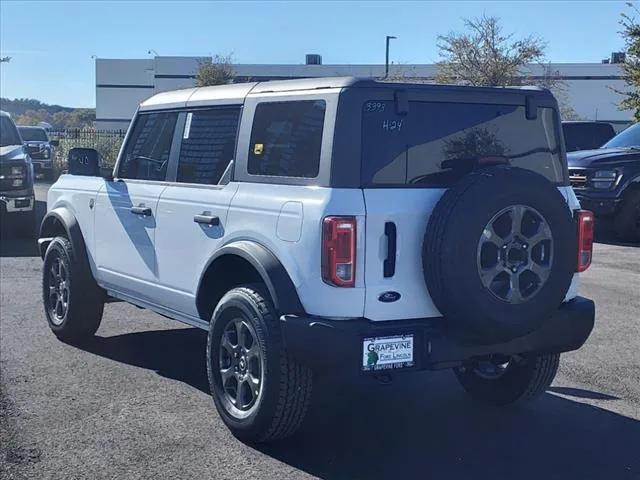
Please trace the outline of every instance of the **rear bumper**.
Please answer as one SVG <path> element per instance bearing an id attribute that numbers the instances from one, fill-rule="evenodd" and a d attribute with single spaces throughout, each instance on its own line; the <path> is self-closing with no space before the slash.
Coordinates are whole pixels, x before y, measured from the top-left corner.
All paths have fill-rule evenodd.
<path id="1" fill-rule="evenodd" d="M 413 334 L 414 338 L 414 367 L 405 370 L 417 370 L 451 368 L 475 357 L 496 354 L 505 355 L 566 352 L 580 348 L 588 338 L 594 326 L 595 308 L 593 301 L 580 297 L 563 304 L 538 330 L 507 342 L 484 345 L 461 345 L 447 335 L 442 326 L 447 322 L 442 318 L 375 322 L 362 318 L 346 320 L 329 320 L 322 318 L 301 317 L 285 315 L 281 319 L 282 331 L 288 352 L 302 363 L 319 370 L 333 370 L 337 373 L 357 374 L 361 371 L 363 340 L 370 337 L 381 337 Z"/>

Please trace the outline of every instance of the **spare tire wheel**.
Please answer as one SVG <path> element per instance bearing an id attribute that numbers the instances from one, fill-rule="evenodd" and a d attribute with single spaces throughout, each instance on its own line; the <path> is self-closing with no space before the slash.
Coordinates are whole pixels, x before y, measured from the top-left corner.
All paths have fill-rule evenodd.
<path id="1" fill-rule="evenodd" d="M 507 341 L 534 331 L 560 306 L 568 290 L 575 270 L 576 248 L 576 232 L 571 212 L 563 196 L 553 184 L 539 174 L 515 167 L 497 166 L 473 172 L 445 192 L 433 211 L 428 223 L 423 246 L 423 265 L 426 284 L 433 301 L 447 321 L 447 326 L 455 337 L 464 343 L 484 344 Z"/>

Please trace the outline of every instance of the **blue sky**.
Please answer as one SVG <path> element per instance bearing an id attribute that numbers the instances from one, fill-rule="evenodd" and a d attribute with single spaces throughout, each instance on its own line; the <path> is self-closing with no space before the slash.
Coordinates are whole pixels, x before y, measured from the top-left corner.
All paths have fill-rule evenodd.
<path id="1" fill-rule="evenodd" d="M 26 97 L 63 105 L 79 107 L 95 105 L 95 76 L 93 55 L 104 58 L 145 58 L 150 48 L 162 55 L 191 55 L 232 54 L 235 63 L 302 63 L 305 53 L 321 53 L 324 63 L 384 63 L 384 35 L 395 35 L 399 38 L 392 43 L 392 60 L 401 63 L 432 63 L 438 59 L 436 40 L 437 34 L 461 30 L 463 23 L 461 18 L 486 14 L 501 17 L 505 31 L 520 36 L 536 34 L 548 42 L 547 59 L 553 62 L 597 62 L 624 46 L 618 33 L 620 13 L 626 9 L 624 2 L 543 1 L 533 2 L 499 1 L 417 2 L 367 1 L 353 2 L 197 2 L 53 1 L 33 2 L 2 0 L 0 7 L 0 56 L 12 56 L 11 62 L 0 64 L 0 93 L 4 98 Z"/>

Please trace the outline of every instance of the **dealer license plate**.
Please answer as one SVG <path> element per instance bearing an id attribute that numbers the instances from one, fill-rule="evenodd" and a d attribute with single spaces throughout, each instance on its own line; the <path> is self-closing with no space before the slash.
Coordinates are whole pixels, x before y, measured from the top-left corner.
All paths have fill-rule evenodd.
<path id="1" fill-rule="evenodd" d="M 365 338 L 363 341 L 362 371 L 376 371 L 381 370 L 405 368 L 414 366 L 414 337 L 411 333 L 407 335 Z"/>

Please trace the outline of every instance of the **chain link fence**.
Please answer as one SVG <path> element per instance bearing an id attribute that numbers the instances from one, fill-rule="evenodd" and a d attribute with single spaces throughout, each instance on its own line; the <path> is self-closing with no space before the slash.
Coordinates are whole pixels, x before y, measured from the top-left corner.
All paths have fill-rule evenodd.
<path id="1" fill-rule="evenodd" d="M 112 167 L 115 163 L 127 130 L 108 130 L 86 129 L 69 129 L 60 131 L 48 131 L 50 140 L 58 140 L 59 145 L 56 149 L 56 153 L 53 162 L 53 178 L 55 179 L 64 171 L 68 168 L 67 161 L 68 154 L 70 149 L 79 147 L 84 148 L 92 148 L 98 151 L 100 158 L 101 164 L 106 167 Z"/>

